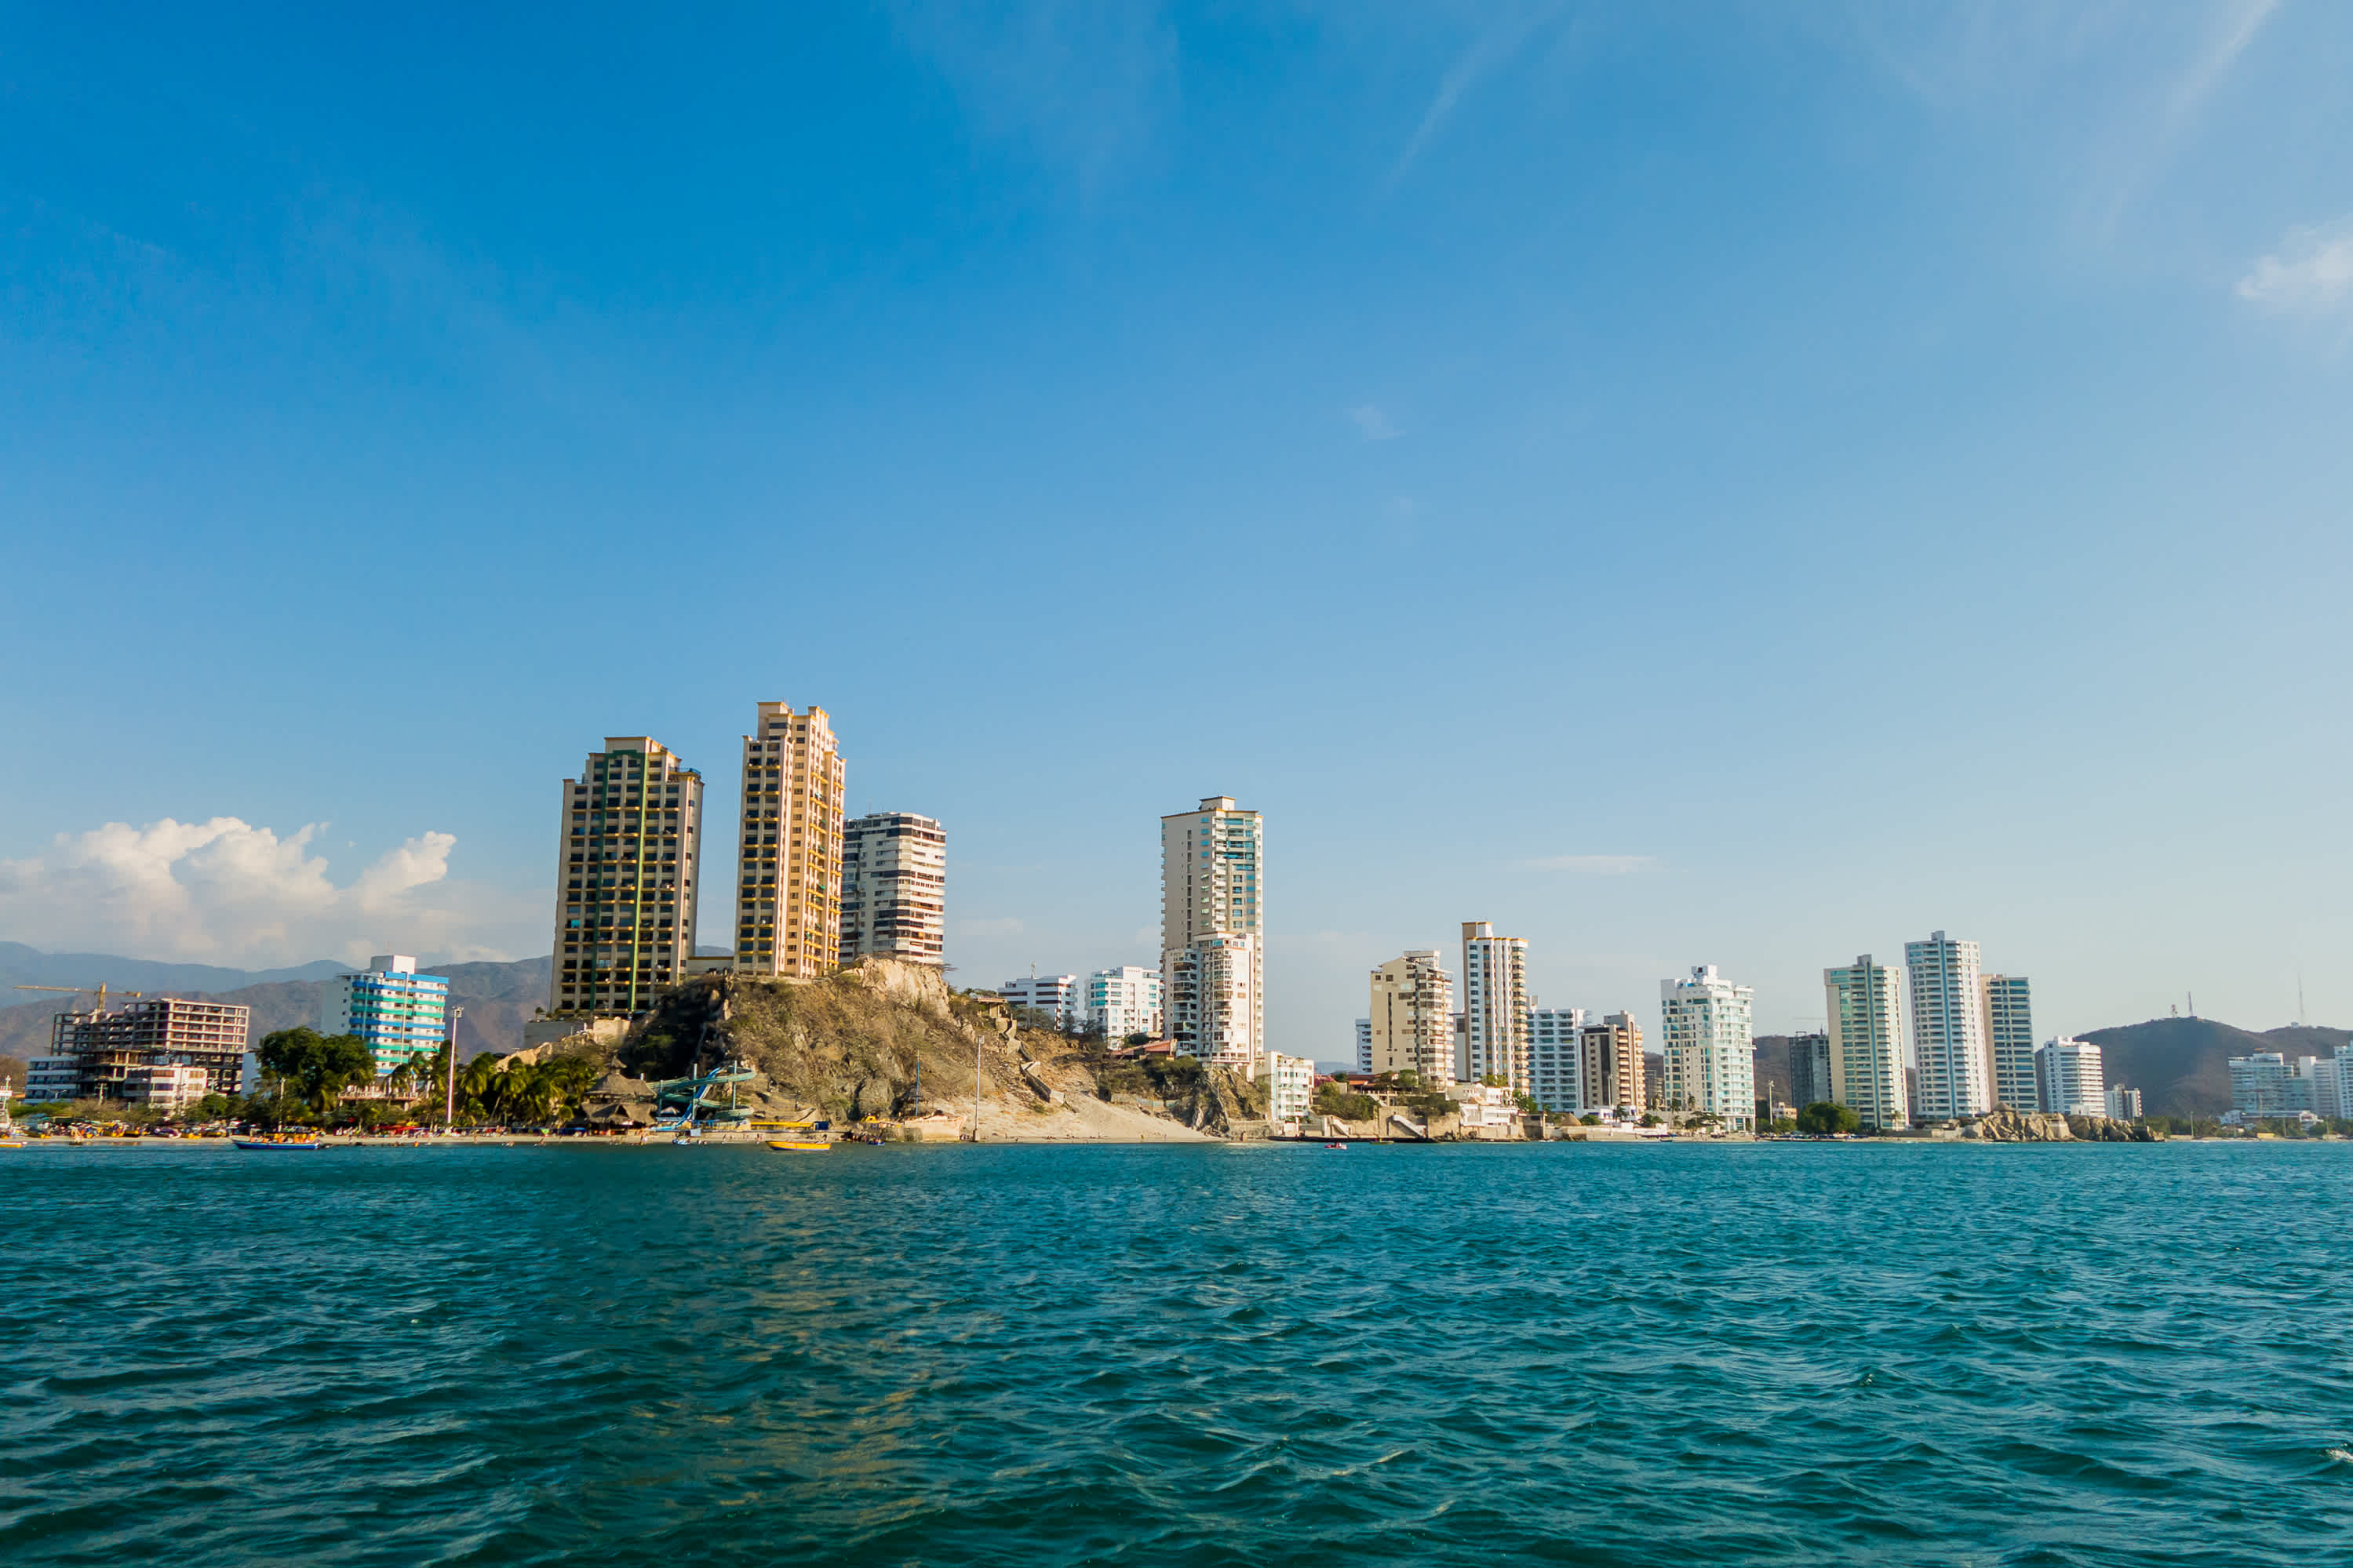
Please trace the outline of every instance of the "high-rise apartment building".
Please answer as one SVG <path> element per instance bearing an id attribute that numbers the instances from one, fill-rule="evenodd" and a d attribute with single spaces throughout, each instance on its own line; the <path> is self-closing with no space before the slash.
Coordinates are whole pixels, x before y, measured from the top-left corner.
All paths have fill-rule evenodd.
<path id="1" fill-rule="evenodd" d="M 1375 1073 L 1415 1072 L 1426 1087 L 1442 1087 L 1453 1082 L 1451 1040 L 1453 991 L 1452 976 L 1443 968 L 1437 950 L 1414 950 L 1371 971 L 1368 1069 Z"/>
<path id="2" fill-rule="evenodd" d="M 1083 1026 L 1083 987 L 1076 974 L 1019 977 L 1004 983 L 997 988 L 999 995 L 1015 1007 L 1029 1009 L 1050 1019 L 1052 1027 L 1067 1032 L 1076 1032 Z"/>
<path id="3" fill-rule="evenodd" d="M 559 872 L 549 1012 L 638 1015 L 649 1009 L 659 990 L 676 982 L 694 951 L 703 780 L 673 752 L 649 737 L 607 737 L 604 751 L 589 754 L 579 777 L 563 780 L 559 811 Z"/>
<path id="4" fill-rule="evenodd" d="M 2105 1114 L 2111 1119 L 2122 1121 L 2137 1121 L 2144 1115 L 2142 1090 L 2116 1085 L 2105 1090 Z"/>
<path id="5" fill-rule="evenodd" d="M 2227 1058 L 2233 1109 L 2246 1118 L 2279 1118 L 2285 1113 L 2286 1063 L 2284 1054 L 2273 1052 Z"/>
<path id="6" fill-rule="evenodd" d="M 1828 1093 L 1822 1097 L 1854 1110 L 1863 1126 L 1883 1131 L 1907 1128 L 1910 1121 L 1903 1045 L 1901 985 L 1897 973 L 1864 953 L 1851 965 L 1824 970 Z"/>
<path id="7" fill-rule="evenodd" d="M 1549 1111 L 1584 1110 L 1581 1041 L 1586 1017 L 1584 1010 L 1571 1007 L 1553 1008 L 1534 1006 L 1526 1014 L 1528 1085 L 1522 1092 L 1530 1094 L 1543 1110 Z"/>
<path id="8" fill-rule="evenodd" d="M 1263 1005 L 1264 862 L 1262 819 L 1259 812 L 1240 810 L 1231 797 L 1204 797 L 1197 810 L 1162 817 L 1163 881 L 1162 995 L 1167 1030 L 1180 1049 L 1206 1060 L 1240 1067 L 1254 1076 L 1265 1048 Z"/>
<path id="9" fill-rule="evenodd" d="M 839 962 L 846 966 L 865 956 L 937 965 L 944 964 L 944 832 L 937 820 L 907 813 L 870 814 L 844 824 L 840 858 Z"/>
<path id="10" fill-rule="evenodd" d="M 1161 976 L 1156 970 L 1132 965 L 1092 973 L 1085 984 L 1083 1012 L 1087 1026 L 1114 1045 L 1141 1033 L 1154 1038 L 1163 1037 L 1164 1019 L 1161 999 Z"/>
<path id="11" fill-rule="evenodd" d="M 839 900 L 842 876 L 844 767 L 825 710 L 814 705 L 797 714 L 787 702 L 764 701 L 757 705 L 754 732 L 743 739 L 743 775 L 734 964 L 740 973 L 813 979 L 837 966 L 843 937 Z"/>
<path id="12" fill-rule="evenodd" d="M 1730 984 L 1712 964 L 1694 966 L 1688 977 L 1661 982 L 1666 1102 L 1670 1110 L 1715 1114 L 1725 1129 L 1754 1129 L 1753 989 Z"/>
<path id="13" fill-rule="evenodd" d="M 1494 1078 L 1514 1093 L 1529 1093 L 1530 1067 L 1527 1015 L 1530 1003 L 1526 984 L 1527 943 L 1524 938 L 1495 936 L 1491 921 L 1461 922 L 1464 1075 L 1473 1083 Z"/>
<path id="14" fill-rule="evenodd" d="M 1992 974 L 1982 976 L 1983 1035 L 1988 1059 L 1988 1077 L 1996 1104 L 2021 1110 L 2037 1110 L 2038 1087 L 2029 978 L 2024 976 Z"/>
<path id="15" fill-rule="evenodd" d="M 1977 1116 L 1990 1109 L 1993 1098 L 1989 1059 L 1985 1045 L 1978 943 L 1951 939 L 1939 930 L 1926 941 L 1906 943 L 1913 1047 L 1918 1072 L 1919 1116 L 1926 1122 Z"/>
<path id="16" fill-rule="evenodd" d="M 164 997 L 143 998 L 116 1011 L 69 1011 L 54 1016 L 51 1058 L 72 1058 L 76 1065 L 76 1099 L 126 1100 L 134 1076 L 145 1068 L 198 1068 L 205 1075 L 206 1092 L 233 1095 L 242 1092 L 250 1031 L 250 1009 L 244 1005 Z"/>
<path id="17" fill-rule="evenodd" d="M 1828 1032 L 1793 1032 L 1785 1042 L 1789 1098 L 1791 1104 L 1800 1109 L 1811 1104 L 1835 1101 L 1835 1083 Z"/>
<path id="18" fill-rule="evenodd" d="M 436 1056 L 449 1033 L 448 1002 L 449 983 L 447 977 L 419 973 L 413 955 L 386 954 L 371 957 L 366 970 L 343 974 L 325 985 L 319 1030 L 326 1036 L 355 1035 L 373 1054 L 376 1077 L 384 1077 L 406 1063 Z"/>
<path id="19" fill-rule="evenodd" d="M 2034 1053 L 2038 1081 L 2039 1110 L 2065 1115 L 2099 1116 L 2106 1115 L 2106 1093 L 2100 1046 L 2060 1036 L 2046 1043 Z"/>
<path id="20" fill-rule="evenodd" d="M 1371 1072 L 1371 1021 L 1368 1017 L 1356 1020 L 1355 1031 L 1356 1038 L 1356 1062 L 1357 1070 L 1367 1073 Z"/>
<path id="21" fill-rule="evenodd" d="M 1607 1014 L 1599 1023 L 1585 1025 L 1580 1032 L 1580 1107 L 1588 1110 L 1614 1107 L 1639 1112 L 1650 1104 L 1652 1086 L 1647 1080 L 1648 1060 L 1641 1031 L 1630 1013 Z"/>
<path id="22" fill-rule="evenodd" d="M 2283 1086 L 2284 1110 L 2289 1116 L 2306 1110 L 2324 1120 L 2334 1121 L 2343 1116 L 2345 1103 L 2340 1091 L 2340 1071 L 2337 1058 L 2309 1056 L 2287 1058 Z"/>

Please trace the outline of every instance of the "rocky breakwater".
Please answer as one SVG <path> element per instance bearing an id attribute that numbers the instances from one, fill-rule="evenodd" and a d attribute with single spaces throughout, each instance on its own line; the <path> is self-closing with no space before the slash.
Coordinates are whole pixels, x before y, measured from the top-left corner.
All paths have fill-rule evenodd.
<path id="1" fill-rule="evenodd" d="M 2089 1142 L 2143 1142 L 2161 1141 L 2161 1135 L 2146 1126 L 2103 1117 L 2022 1111 L 2003 1108 L 1978 1119 L 1967 1131 L 1967 1136 L 1989 1142 L 2012 1142 L 2084 1141 Z"/>
<path id="2" fill-rule="evenodd" d="M 608 1055 L 606 1075 L 589 1094 L 591 1120 L 649 1121 L 653 1084 L 735 1060 L 754 1070 L 737 1098 L 761 1117 L 901 1120 L 941 1110 L 969 1119 L 976 1105 L 982 1137 L 1048 1141 L 1103 1141 L 1249 1135 L 1260 1112 L 1257 1086 L 1234 1072 L 1178 1058 L 1155 1074 L 1052 1031 L 1024 1026 L 999 999 L 950 991 L 936 968 L 871 959 L 822 979 L 805 981 L 725 974 L 697 975 L 673 987 Z"/>

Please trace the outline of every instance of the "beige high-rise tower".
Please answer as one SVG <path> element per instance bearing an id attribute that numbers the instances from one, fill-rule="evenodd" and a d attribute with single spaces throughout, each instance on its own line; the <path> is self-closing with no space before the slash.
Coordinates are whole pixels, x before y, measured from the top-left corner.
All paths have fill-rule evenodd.
<path id="1" fill-rule="evenodd" d="M 1260 812 L 1238 809 L 1232 797 L 1205 797 L 1197 810 L 1162 817 L 1163 881 L 1162 994 L 1166 1026 L 1180 1050 L 1198 1058 L 1240 1068 L 1254 1075 L 1266 1053 L 1263 1006 L 1263 826 Z"/>
<path id="2" fill-rule="evenodd" d="M 589 754 L 579 777 L 563 780 L 559 810 L 559 865 L 550 1012 L 632 1015 L 648 1010 L 657 991 L 677 980 L 695 947 L 697 869 L 703 780 L 673 752 L 649 737 L 607 737 L 603 752 Z"/>
<path id="3" fill-rule="evenodd" d="M 1441 1089 L 1453 1082 L 1451 1039 L 1452 977 L 1442 968 L 1437 950 L 1411 950 L 1369 973 L 1369 1070 L 1377 1073 L 1415 1072 L 1426 1088 Z"/>
<path id="4" fill-rule="evenodd" d="M 839 898 L 845 770 L 825 710 L 815 706 L 797 715 L 788 702 L 758 703 L 755 731 L 743 742 L 743 784 L 734 968 L 740 973 L 797 978 L 817 978 L 836 967 L 840 940 Z"/>

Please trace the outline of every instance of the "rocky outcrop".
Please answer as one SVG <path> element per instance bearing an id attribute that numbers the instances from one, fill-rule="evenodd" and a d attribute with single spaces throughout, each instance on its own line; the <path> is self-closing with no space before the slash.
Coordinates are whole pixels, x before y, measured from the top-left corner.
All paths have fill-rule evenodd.
<path id="1" fill-rule="evenodd" d="M 1967 1131 L 1967 1136 L 1989 1142 L 2052 1142 L 2073 1141 L 2137 1142 L 2161 1141 L 2161 1136 L 2147 1126 L 2102 1117 L 2019 1111 L 2004 1107 L 1980 1118 Z"/>
<path id="2" fill-rule="evenodd" d="M 2016 1110 L 2004 1107 L 1979 1118 L 1968 1131 L 1968 1135 L 1985 1141 L 2006 1142 L 2073 1141 L 2074 1136 L 2066 1118 L 2055 1114 Z"/>
<path id="3" fill-rule="evenodd" d="M 2144 1142 L 2163 1141 L 2163 1136 L 2144 1123 L 2137 1123 L 2099 1116 L 2071 1115 L 2065 1118 L 2070 1131 L 2077 1140 L 2118 1142 Z"/>
<path id="4" fill-rule="evenodd" d="M 1263 1089 L 1240 1073 L 1183 1058 L 1140 1063 L 1112 1058 L 1050 1030 L 1025 1027 L 1005 1003 L 984 995 L 953 994 L 931 966 L 870 961 L 820 980 L 778 980 L 724 973 L 694 976 L 671 988 L 609 1057 L 610 1070 L 587 1097 L 591 1117 L 613 1124 L 650 1120 L 652 1085 L 735 1061 L 754 1070 L 753 1079 L 733 1088 L 735 1101 L 760 1117 L 902 1120 L 940 1109 L 965 1117 L 978 1098 L 990 1128 L 1032 1128 L 1041 1135 L 1073 1136 L 1148 1136 L 1129 1126 L 1140 1116 L 1214 1137 L 1249 1136 L 1263 1125 Z M 1057 1120 L 1091 1102 L 1100 1110 L 1116 1100 L 1131 1108 L 1117 1117 L 1081 1116 L 1076 1133 Z"/>

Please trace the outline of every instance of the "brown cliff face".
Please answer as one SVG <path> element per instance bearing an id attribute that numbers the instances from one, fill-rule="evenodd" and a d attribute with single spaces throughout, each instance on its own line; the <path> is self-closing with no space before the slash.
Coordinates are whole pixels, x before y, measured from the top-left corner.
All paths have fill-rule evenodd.
<path id="1" fill-rule="evenodd" d="M 1192 1130 L 1224 1137 L 1263 1110 L 1259 1087 L 1230 1070 L 1184 1060 L 1145 1068 L 1112 1060 L 1054 1031 L 1022 1027 L 1001 1001 L 952 993 L 934 968 L 886 961 L 870 961 L 819 980 L 776 980 L 728 974 L 696 976 L 671 989 L 615 1053 L 617 1065 L 635 1079 L 678 1078 L 736 1058 L 760 1075 L 743 1092 L 764 1111 L 808 1110 L 841 1121 L 907 1117 L 935 1109 L 963 1114 L 978 1097 L 995 1110 L 1046 1109 L 1083 1098 L 1109 1102 L 1116 1091 Z"/>

